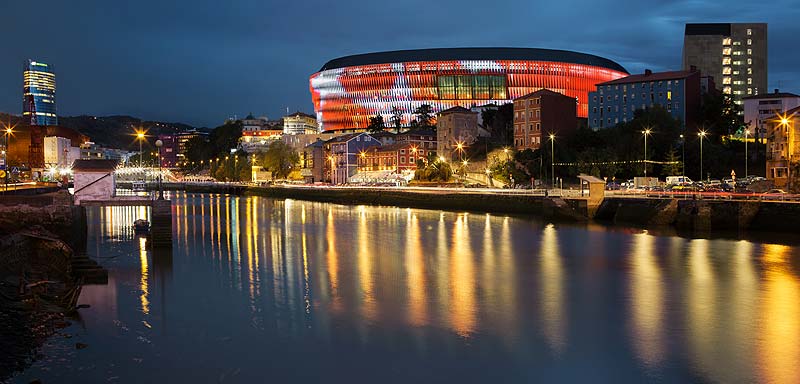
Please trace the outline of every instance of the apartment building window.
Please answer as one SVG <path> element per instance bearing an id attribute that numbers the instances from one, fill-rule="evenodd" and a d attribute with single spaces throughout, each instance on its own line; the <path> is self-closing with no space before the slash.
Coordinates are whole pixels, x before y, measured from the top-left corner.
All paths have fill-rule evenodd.
<path id="1" fill-rule="evenodd" d="M 536 123 L 536 132 L 540 132 L 540 123 Z"/>
<path id="2" fill-rule="evenodd" d="M 752 45 L 752 39 L 747 39 L 747 45 Z"/>
<path id="3" fill-rule="evenodd" d="M 747 55 L 751 55 L 752 54 L 752 50 L 753 49 L 749 48 L 747 50 Z"/>
<path id="4" fill-rule="evenodd" d="M 752 68 L 749 68 L 748 66 L 747 70 L 747 74 L 750 75 L 752 74 Z"/>
<path id="5" fill-rule="evenodd" d="M 747 84 L 750 85 L 752 84 L 752 78 L 747 78 Z"/>
<path id="6" fill-rule="evenodd" d="M 747 64 L 750 65 L 752 65 L 752 59 L 750 58 L 747 59 Z"/>
<path id="7" fill-rule="evenodd" d="M 749 27 L 746 31 L 746 32 L 748 36 L 752 35 L 752 29 L 749 29 Z"/>

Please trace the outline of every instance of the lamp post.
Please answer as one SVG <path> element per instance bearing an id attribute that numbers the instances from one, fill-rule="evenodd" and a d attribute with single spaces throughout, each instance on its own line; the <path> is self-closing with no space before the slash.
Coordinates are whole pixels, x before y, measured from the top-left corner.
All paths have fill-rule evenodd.
<path id="1" fill-rule="evenodd" d="M 748 163 L 749 161 L 747 143 L 748 145 L 748 137 L 750 132 L 748 128 L 744 130 L 745 140 L 745 172 L 744 177 L 746 178 L 748 175 Z"/>
<path id="2" fill-rule="evenodd" d="M 163 190 L 162 185 L 162 179 L 163 175 L 162 171 L 161 148 L 163 144 L 162 140 L 155 140 L 155 144 L 158 150 L 158 166 L 159 172 L 158 181 L 159 191 L 158 200 L 164 200 Z"/>
<path id="3" fill-rule="evenodd" d="M 4 135 L 6 136 L 5 145 L 5 149 L 3 152 L 4 157 L 5 175 L 5 189 L 8 190 L 9 176 L 9 172 L 10 170 L 8 162 L 8 154 L 10 142 L 10 138 L 13 132 L 12 127 L 6 127 Z"/>
<path id="4" fill-rule="evenodd" d="M 685 137 L 682 133 L 680 136 L 681 141 L 682 155 L 681 167 L 682 169 L 682 176 L 686 177 L 685 176 Z"/>
<path id="5" fill-rule="evenodd" d="M 549 138 L 551 142 L 551 172 L 552 184 L 553 188 L 555 188 L 555 184 L 554 163 L 554 142 L 555 136 L 553 133 L 549 133 Z"/>
<path id="6" fill-rule="evenodd" d="M 707 132 L 703 130 L 701 130 L 698 134 L 700 141 L 700 180 L 702 180 L 703 174 L 703 140 L 707 134 Z"/>
<path id="7" fill-rule="evenodd" d="M 650 128 L 646 128 L 642 133 L 644 137 L 644 176 L 646 179 L 647 175 L 647 138 L 650 134 L 651 133 L 651 129 Z M 644 182 L 647 183 L 647 181 Z"/>
<path id="8" fill-rule="evenodd" d="M 791 180 L 791 170 L 793 147 L 791 138 L 793 131 L 790 126 L 790 117 L 786 116 L 787 115 L 781 116 L 779 114 L 780 120 L 780 125 L 783 126 L 787 133 L 785 140 L 786 140 L 788 144 L 787 149 L 787 156 L 788 160 L 787 169 L 787 179 Z"/>

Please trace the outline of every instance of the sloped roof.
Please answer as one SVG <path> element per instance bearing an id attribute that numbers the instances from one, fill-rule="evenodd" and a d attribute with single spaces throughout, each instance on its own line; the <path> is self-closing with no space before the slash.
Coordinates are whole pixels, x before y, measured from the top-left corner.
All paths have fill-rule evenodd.
<path id="1" fill-rule="evenodd" d="M 452 113 L 469 113 L 473 114 L 477 113 L 463 107 L 459 106 L 456 106 L 439 112 L 438 115 L 442 115 Z"/>
<path id="2" fill-rule="evenodd" d="M 638 83 L 643 82 L 658 81 L 682 79 L 687 78 L 699 72 L 693 71 L 669 71 L 663 72 L 648 73 L 632 75 L 618 79 L 602 83 L 597 84 L 597 86 L 623 84 Z"/>
<path id="3" fill-rule="evenodd" d="M 73 171 L 84 172 L 111 172 L 116 169 L 118 164 L 118 160 L 104 159 L 91 159 L 93 160 L 78 159 L 73 162 Z"/>
<path id="4" fill-rule="evenodd" d="M 520 97 L 514 100 L 522 99 L 526 99 L 543 95 L 555 95 L 565 97 L 569 97 L 567 98 L 574 99 L 561 93 L 557 92 L 544 88 L 541 89 L 536 91 L 535 91 Z"/>

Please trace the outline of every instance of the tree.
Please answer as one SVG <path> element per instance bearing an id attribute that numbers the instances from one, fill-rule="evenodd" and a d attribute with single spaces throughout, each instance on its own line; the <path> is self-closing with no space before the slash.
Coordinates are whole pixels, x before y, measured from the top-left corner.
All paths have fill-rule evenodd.
<path id="1" fill-rule="evenodd" d="M 369 123 L 367 130 L 370 133 L 376 133 L 383 132 L 386 128 L 383 117 L 381 115 L 377 115 L 370 118 Z"/>
<path id="2" fill-rule="evenodd" d="M 258 164 L 271 171 L 274 178 L 286 178 L 292 171 L 295 165 L 299 163 L 299 154 L 292 149 L 289 145 L 280 140 L 276 140 L 268 147 L 266 151 L 257 156 Z"/>
<path id="3" fill-rule="evenodd" d="M 451 166 L 448 162 L 439 160 L 434 153 L 430 153 L 426 162 L 419 160 L 417 164 L 417 169 L 415 173 L 415 179 L 423 181 L 438 181 L 445 182 L 451 179 L 453 172 Z"/>
<path id="4" fill-rule="evenodd" d="M 724 136 L 735 133 L 741 126 L 743 121 L 740 114 L 742 107 L 735 103 L 731 96 L 723 94 L 719 92 L 710 92 L 703 96 L 703 101 L 701 109 L 701 125 L 710 133 L 709 140 L 713 142 L 719 143 Z"/>
<path id="5" fill-rule="evenodd" d="M 670 149 L 666 156 L 665 161 L 669 164 L 665 164 L 662 169 L 662 176 L 676 176 L 682 174 L 682 166 L 680 158 L 677 152 L 677 150 L 673 145 Z"/>
<path id="6" fill-rule="evenodd" d="M 433 120 L 434 122 L 433 111 L 431 105 L 427 104 L 423 104 L 415 109 L 414 113 L 417 117 L 415 121 L 417 127 L 433 127 Z"/>
<path id="7" fill-rule="evenodd" d="M 392 114 L 390 121 L 392 125 L 396 129 L 396 133 L 400 133 L 400 129 L 402 124 L 402 114 L 398 108 L 397 107 L 393 107 L 391 112 Z"/>

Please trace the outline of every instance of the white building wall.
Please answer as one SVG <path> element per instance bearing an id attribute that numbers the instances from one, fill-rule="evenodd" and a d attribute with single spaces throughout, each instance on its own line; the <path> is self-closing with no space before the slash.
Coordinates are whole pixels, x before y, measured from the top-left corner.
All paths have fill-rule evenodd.
<path id="1" fill-rule="evenodd" d="M 74 198 L 75 204 L 79 204 L 83 201 L 101 201 L 111 199 L 115 193 L 115 176 L 113 172 L 107 177 L 108 172 L 76 172 L 74 175 Z M 102 177 L 102 180 L 94 182 Z"/>
<path id="2" fill-rule="evenodd" d="M 744 121 L 750 131 L 755 134 L 757 128 L 761 128 L 762 131 L 759 137 L 763 137 L 770 122 L 776 118 L 775 112 L 762 113 L 761 111 L 770 110 L 776 110 L 783 113 L 793 108 L 800 106 L 800 97 L 789 97 L 769 98 L 769 95 L 763 95 L 765 98 L 755 99 L 744 99 Z"/>

